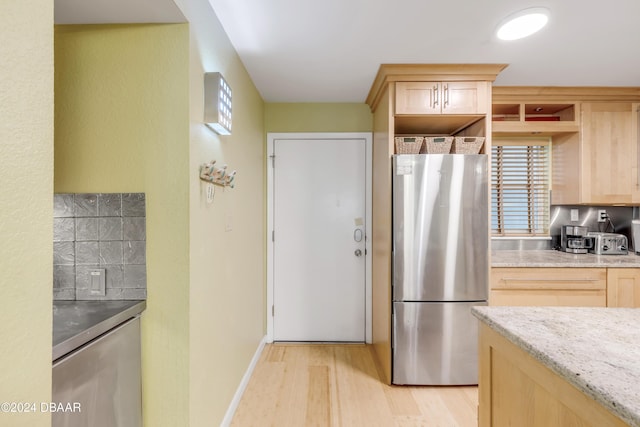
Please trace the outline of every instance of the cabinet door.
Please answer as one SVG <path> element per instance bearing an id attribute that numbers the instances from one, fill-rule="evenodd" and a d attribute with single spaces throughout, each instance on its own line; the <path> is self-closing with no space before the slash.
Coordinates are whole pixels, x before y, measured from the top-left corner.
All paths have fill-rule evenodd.
<path id="1" fill-rule="evenodd" d="M 427 115 L 434 114 L 486 114 L 488 106 L 488 95 L 489 83 L 476 81 L 468 82 L 396 82 L 396 99 L 395 114 L 404 114 Z"/>
<path id="2" fill-rule="evenodd" d="M 440 82 L 396 82 L 396 99 L 395 114 L 441 114 L 441 97 L 442 86 Z"/>
<path id="3" fill-rule="evenodd" d="M 493 268 L 491 274 L 490 305 L 535 306 L 581 306 L 602 307 L 606 306 L 606 269 L 602 268 Z"/>
<path id="4" fill-rule="evenodd" d="M 619 307 L 640 308 L 640 269 L 632 268 L 609 268 L 607 271 L 607 307 Z"/>
<path id="5" fill-rule="evenodd" d="M 487 111 L 488 104 L 487 91 L 488 82 L 444 82 L 442 85 L 442 114 L 485 114 Z"/>
<path id="6" fill-rule="evenodd" d="M 639 199 L 638 168 L 637 114 L 632 103 L 610 103 L 583 103 L 582 108 L 582 118 L 581 137 L 582 159 L 580 175 L 583 188 L 581 194 L 581 203 L 616 204 L 630 204 Z"/>

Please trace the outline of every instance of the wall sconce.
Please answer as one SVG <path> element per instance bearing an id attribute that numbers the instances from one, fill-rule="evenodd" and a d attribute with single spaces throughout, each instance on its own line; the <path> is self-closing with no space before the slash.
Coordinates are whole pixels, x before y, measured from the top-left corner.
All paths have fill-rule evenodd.
<path id="1" fill-rule="evenodd" d="M 232 127 L 232 98 L 231 89 L 221 74 L 217 72 L 213 72 L 204 74 L 204 121 L 206 125 L 220 135 L 230 135 Z"/>

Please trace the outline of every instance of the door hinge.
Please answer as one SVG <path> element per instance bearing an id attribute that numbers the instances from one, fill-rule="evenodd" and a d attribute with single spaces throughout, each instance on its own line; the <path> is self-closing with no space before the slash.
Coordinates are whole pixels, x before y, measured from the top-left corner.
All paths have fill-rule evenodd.
<path id="1" fill-rule="evenodd" d="M 272 230 L 272 242 L 276 241 L 275 240 L 275 232 L 276 231 Z"/>
<path id="2" fill-rule="evenodd" d="M 272 168 L 275 168 L 275 155 L 273 154 L 274 155 L 270 155 L 269 157 L 272 161 Z"/>
<path id="3" fill-rule="evenodd" d="M 274 305 L 272 305 L 272 309 L 271 312 L 273 318 L 274 316 Z"/>

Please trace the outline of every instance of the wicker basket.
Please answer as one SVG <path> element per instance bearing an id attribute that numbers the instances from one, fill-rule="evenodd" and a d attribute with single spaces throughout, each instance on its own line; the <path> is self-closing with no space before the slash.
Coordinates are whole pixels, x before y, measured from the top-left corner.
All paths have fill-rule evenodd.
<path id="1" fill-rule="evenodd" d="M 484 142 L 485 137 L 455 137 L 453 144 L 452 152 L 455 154 L 478 154 Z"/>
<path id="2" fill-rule="evenodd" d="M 419 154 L 423 143 L 424 137 L 395 137 L 395 142 L 396 154 Z"/>
<path id="3" fill-rule="evenodd" d="M 424 142 L 421 153 L 432 154 L 449 154 L 451 149 L 452 143 L 454 137 L 436 136 L 438 137 L 425 137 Z"/>

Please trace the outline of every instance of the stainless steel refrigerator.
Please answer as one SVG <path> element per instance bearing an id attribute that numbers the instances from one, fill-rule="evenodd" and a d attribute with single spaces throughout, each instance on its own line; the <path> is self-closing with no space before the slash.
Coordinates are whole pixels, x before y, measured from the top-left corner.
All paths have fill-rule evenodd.
<path id="1" fill-rule="evenodd" d="M 393 364 L 392 380 L 393 384 L 440 385 L 477 384 L 477 321 L 470 313 L 471 306 L 487 304 L 489 275 L 488 164 L 486 155 L 427 154 L 423 155 L 397 155 L 393 157 L 393 326 L 392 330 Z"/>

